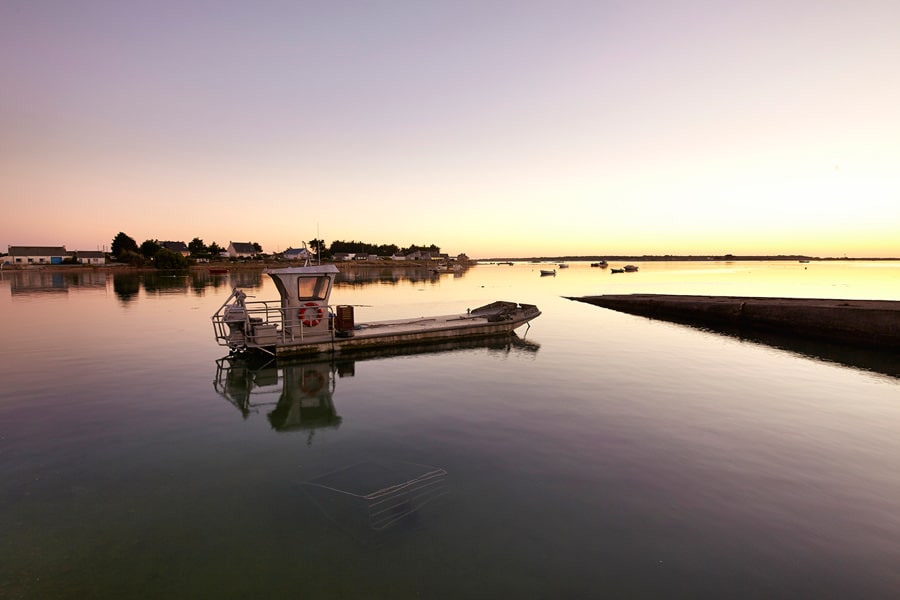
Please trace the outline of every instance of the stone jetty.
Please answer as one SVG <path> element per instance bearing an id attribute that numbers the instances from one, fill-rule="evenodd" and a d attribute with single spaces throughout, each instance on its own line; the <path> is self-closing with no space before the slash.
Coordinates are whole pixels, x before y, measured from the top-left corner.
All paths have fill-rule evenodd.
<path id="1" fill-rule="evenodd" d="M 838 343 L 900 350 L 900 301 L 711 296 L 641 294 L 573 297 L 571 299 L 626 313 L 695 325 L 771 331 L 786 335 L 802 336 Z"/>

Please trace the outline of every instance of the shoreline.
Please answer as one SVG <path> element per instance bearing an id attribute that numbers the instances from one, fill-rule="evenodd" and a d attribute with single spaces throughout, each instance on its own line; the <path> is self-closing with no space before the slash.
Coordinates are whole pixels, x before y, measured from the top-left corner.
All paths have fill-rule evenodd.
<path id="1" fill-rule="evenodd" d="M 506 258 L 474 259 L 462 264 L 466 267 L 481 264 L 494 264 L 498 262 L 515 262 L 524 264 L 535 263 L 584 262 L 604 260 L 622 262 L 628 261 L 639 262 L 814 262 L 881 262 L 900 261 L 900 258 L 888 257 L 876 257 L 862 258 L 832 257 L 824 258 L 797 256 L 722 256 L 712 257 L 690 256 L 606 256 Z M 37 271 L 52 272 L 71 272 L 80 271 L 113 272 L 125 271 L 134 272 L 153 272 L 161 270 L 151 266 L 135 266 L 124 264 L 109 263 L 101 265 L 79 264 L 41 264 L 19 265 L 3 264 L 0 273 Z M 221 261 L 190 265 L 185 272 L 201 272 L 213 269 L 226 269 L 230 271 L 260 271 L 271 268 L 283 268 L 303 265 L 259 261 L 240 263 Z M 402 261 L 381 260 L 377 261 L 326 261 L 322 264 L 334 264 L 340 271 L 350 271 L 359 269 L 392 268 L 426 268 L 436 263 L 427 261 Z"/>
<path id="2" fill-rule="evenodd" d="M 79 264 L 59 264 L 3 265 L 0 273 L 15 272 L 116 272 L 149 273 L 161 271 L 169 272 L 173 269 L 160 269 L 150 266 L 136 266 L 113 263 L 101 265 Z M 303 265 L 266 262 L 243 263 L 215 262 L 198 265 L 192 265 L 185 269 L 178 270 L 186 273 L 209 272 L 211 268 L 230 271 L 262 271 L 266 269 L 288 268 Z M 404 268 L 417 269 L 429 267 L 433 264 L 425 261 L 367 261 L 363 264 L 350 262 L 338 262 L 330 263 L 326 261 L 321 264 L 334 264 L 342 271 L 350 271 L 358 269 L 389 268 Z M 477 264 L 474 260 L 467 265 Z"/>

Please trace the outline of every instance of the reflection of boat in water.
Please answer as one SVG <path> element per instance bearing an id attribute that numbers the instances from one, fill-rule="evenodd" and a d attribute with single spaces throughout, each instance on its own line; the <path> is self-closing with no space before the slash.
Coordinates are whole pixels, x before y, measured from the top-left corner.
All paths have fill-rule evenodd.
<path id="1" fill-rule="evenodd" d="M 356 324 L 353 306 L 332 306 L 328 303 L 338 269 L 332 264 L 268 270 L 281 296 L 280 301 L 248 301 L 246 293 L 236 288 L 212 317 L 216 342 L 236 352 L 259 351 L 278 356 L 332 354 L 344 354 L 374 348 L 444 342 L 451 339 L 483 338 L 502 333 L 508 334 L 541 314 L 536 306 L 499 301 L 458 314 Z"/>
<path id="2" fill-rule="evenodd" d="M 545 270 L 547 269 L 541 269 L 540 271 L 540 275 L 543 276 L 553 276 L 557 273 L 555 269 Z"/>
<path id="3" fill-rule="evenodd" d="M 330 362 L 324 361 L 290 365 L 279 365 L 271 358 L 267 361 L 231 357 L 216 360 L 217 369 L 214 387 L 219 394 L 239 409 L 245 418 L 262 410 L 268 410 L 267 416 L 273 429 L 280 431 L 307 430 L 312 436 L 312 430 L 322 428 L 338 428 L 342 418 L 337 414 L 333 401 L 334 379 L 341 374 Z"/>
<path id="4" fill-rule="evenodd" d="M 481 349 L 488 353 L 536 352 L 540 345 L 519 338 L 513 334 L 482 340 L 467 340 L 414 347 L 394 348 L 355 355 L 353 359 L 335 357 L 325 360 L 279 359 L 259 355 L 229 356 L 216 361 L 215 389 L 248 419 L 261 412 L 266 413 L 272 428 L 279 432 L 305 432 L 310 446 L 316 432 L 324 430 L 327 435 L 338 435 L 343 419 L 338 415 L 334 400 L 338 379 L 356 376 L 356 362 L 363 360 L 389 360 L 400 355 L 425 354 L 440 354 Z M 375 456 L 336 467 L 327 461 L 311 466 L 299 483 L 309 503 L 340 530 L 361 542 L 380 541 L 387 535 L 405 532 L 421 523 L 424 518 L 434 517 L 433 505 L 446 494 L 448 473 L 444 468 L 381 456 Z"/>
<path id="5" fill-rule="evenodd" d="M 465 350 L 482 349 L 490 353 L 537 352 L 540 347 L 537 343 L 522 339 L 513 334 L 478 340 L 464 340 L 418 346 L 407 346 L 378 350 L 373 349 L 355 354 L 352 359 L 341 358 L 311 360 L 295 359 L 277 359 L 260 355 L 229 356 L 216 361 L 216 374 L 213 384 L 216 391 L 238 409 L 245 419 L 263 410 L 268 411 L 267 415 L 272 428 L 279 432 L 339 427 L 342 420 L 334 406 L 333 396 L 338 378 L 355 377 L 355 362 L 362 360 L 385 359 L 416 354 L 434 354 Z"/>
<path id="6" fill-rule="evenodd" d="M 336 378 L 354 375 L 354 361 L 320 361 L 310 362 L 263 360 L 259 356 L 233 357 L 218 359 L 214 388 L 225 398 L 239 409 L 245 418 L 266 409 L 269 422 L 276 431 L 306 431 L 309 446 L 316 432 L 325 429 L 338 430 L 342 420 L 337 413 L 333 400 Z M 306 496 L 336 525 L 356 537 L 381 532 L 414 518 L 424 506 L 444 495 L 446 470 L 413 463 L 372 459 L 323 473 L 318 473 L 302 483 Z"/>

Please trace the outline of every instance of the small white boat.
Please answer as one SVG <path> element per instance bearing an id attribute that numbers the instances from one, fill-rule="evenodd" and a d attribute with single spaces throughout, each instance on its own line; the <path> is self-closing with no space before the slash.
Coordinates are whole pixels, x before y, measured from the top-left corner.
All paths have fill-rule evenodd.
<path id="1" fill-rule="evenodd" d="M 325 353 L 346 354 L 352 351 L 443 342 L 460 339 L 477 339 L 511 332 L 542 314 L 536 306 L 504 301 L 499 301 L 457 314 L 355 324 L 354 306 L 346 305 L 330 306 L 329 301 L 334 281 L 339 271 L 333 264 L 267 270 L 281 296 L 280 300 L 262 301 L 247 301 L 247 294 L 236 288 L 212 317 L 216 342 L 236 353 L 256 351 L 276 356 L 312 356 Z"/>
<path id="2" fill-rule="evenodd" d="M 546 269 L 541 269 L 540 271 L 540 275 L 543 276 L 555 276 L 557 270 L 553 269 L 548 270 Z"/>
<path id="3" fill-rule="evenodd" d="M 461 271 L 462 267 L 457 264 L 453 265 L 445 264 L 440 264 L 442 265 L 437 265 L 429 269 L 432 274 L 448 273 L 452 273 Z"/>

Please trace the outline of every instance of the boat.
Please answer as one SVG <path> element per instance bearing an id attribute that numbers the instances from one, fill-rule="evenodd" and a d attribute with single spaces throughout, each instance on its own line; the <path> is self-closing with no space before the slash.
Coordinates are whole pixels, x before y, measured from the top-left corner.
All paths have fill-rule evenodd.
<path id="1" fill-rule="evenodd" d="M 334 264 L 308 265 L 266 270 L 266 274 L 272 278 L 281 297 L 277 300 L 249 300 L 245 292 L 236 287 L 212 317 L 215 341 L 235 353 L 255 352 L 278 356 L 315 356 L 321 354 L 349 354 L 357 351 L 413 344 L 437 343 L 460 339 L 476 339 L 511 332 L 542 314 L 536 306 L 506 301 L 498 301 L 457 314 L 363 323 L 355 323 L 354 305 L 330 305 L 330 298 L 334 282 L 339 271 Z"/>
<path id="2" fill-rule="evenodd" d="M 540 271 L 540 275 L 543 276 L 555 276 L 556 274 L 556 270 L 554 269 L 541 269 Z"/>
<path id="3" fill-rule="evenodd" d="M 621 268 L 614 268 L 610 271 L 612 274 L 623 273 L 625 272 L 625 269 Z"/>
<path id="4" fill-rule="evenodd" d="M 566 263 L 561 263 L 558 265 L 560 269 L 567 268 L 570 266 Z"/>
<path id="5" fill-rule="evenodd" d="M 590 264 L 591 267 L 608 268 L 608 263 L 604 260 L 602 260 L 598 262 L 594 262 Z"/>
<path id="6" fill-rule="evenodd" d="M 634 265 L 629 264 L 624 267 L 624 272 L 637 272 L 639 269 L 639 267 Z"/>
<path id="7" fill-rule="evenodd" d="M 227 274 L 229 273 L 229 269 L 225 268 L 212 267 L 207 270 L 211 274 Z"/>
<path id="8" fill-rule="evenodd" d="M 432 267 L 429 269 L 432 274 L 450 273 L 462 271 L 462 266 L 457 264 L 453 265 L 445 264 L 441 264 Z"/>

